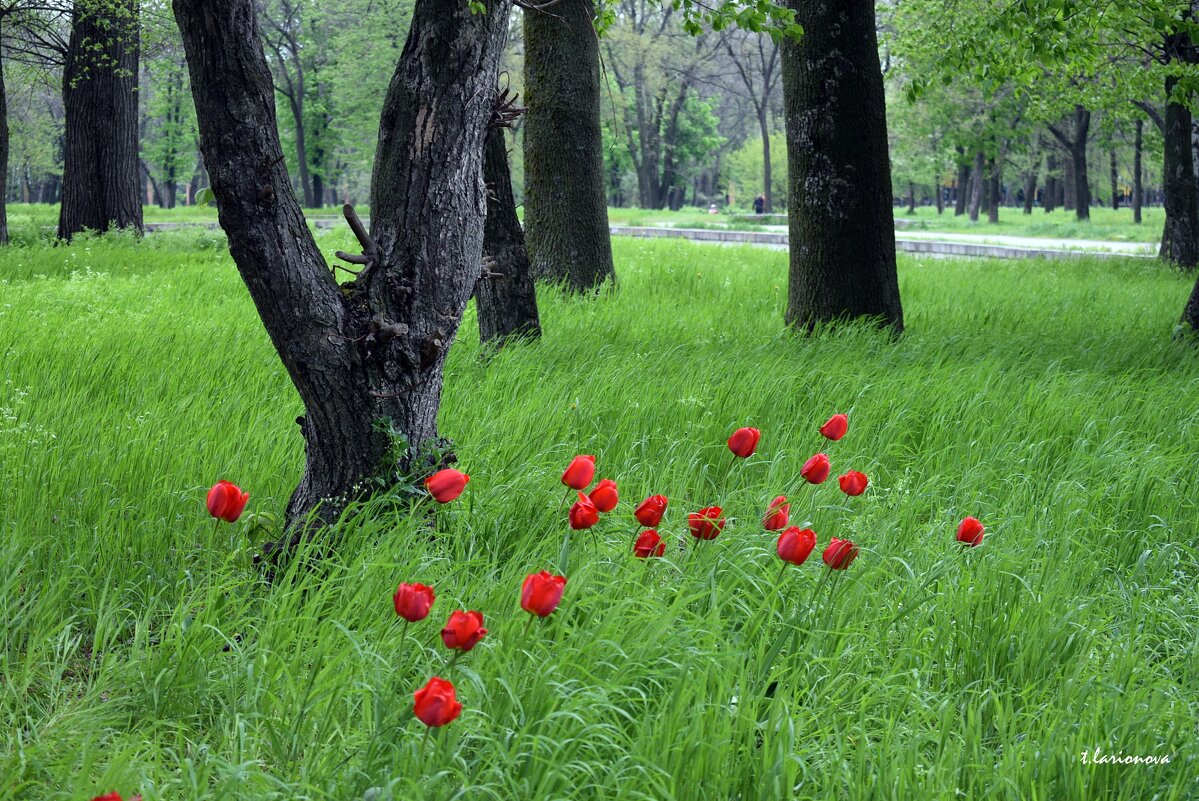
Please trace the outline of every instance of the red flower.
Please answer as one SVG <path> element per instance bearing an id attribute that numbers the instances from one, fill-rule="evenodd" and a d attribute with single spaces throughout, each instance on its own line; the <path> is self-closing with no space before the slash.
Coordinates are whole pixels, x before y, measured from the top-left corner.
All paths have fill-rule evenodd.
<path id="1" fill-rule="evenodd" d="M 985 529 L 979 520 L 970 515 L 962 520 L 958 528 L 957 535 L 957 540 L 972 547 L 976 547 L 982 543 L 985 533 Z"/>
<path id="2" fill-rule="evenodd" d="M 858 554 L 859 549 L 852 541 L 833 538 L 823 553 L 823 560 L 830 569 L 837 570 L 846 570 Z"/>
<path id="3" fill-rule="evenodd" d="M 848 426 L 847 415 L 843 414 L 834 414 L 818 431 L 829 440 L 835 441 L 839 440 L 846 434 Z"/>
<path id="4" fill-rule="evenodd" d="M 785 496 L 777 496 L 770 504 L 765 514 L 763 521 L 764 528 L 769 531 L 777 531 L 786 527 L 789 520 L 789 512 L 790 506 Z"/>
<path id="5" fill-rule="evenodd" d="M 850 471 L 838 478 L 838 480 L 842 491 L 849 496 L 859 496 L 864 492 L 868 485 L 868 477 L 863 473 L 856 471 Z"/>
<path id="6" fill-rule="evenodd" d="M 572 489 L 579 490 L 585 489 L 593 480 L 595 472 L 595 455 L 579 455 L 574 458 L 562 475 L 561 482 Z"/>
<path id="7" fill-rule="evenodd" d="M 448 648 L 461 650 L 465 652 L 470 651 L 487 633 L 487 629 L 483 627 L 483 615 L 477 611 L 466 611 L 456 610 L 451 615 L 446 625 L 441 632 L 444 645 Z"/>
<path id="8" fill-rule="evenodd" d="M 753 454 L 757 447 L 761 435 L 759 430 L 755 428 L 743 427 L 735 431 L 728 439 L 728 447 L 735 455 L 741 458 L 746 458 Z"/>
<path id="9" fill-rule="evenodd" d="M 122 798 L 120 794 L 116 792 L 113 792 L 94 798 L 93 801 L 122 801 Z M 215 518 L 218 515 L 214 515 Z"/>
<path id="10" fill-rule="evenodd" d="M 417 622 L 427 617 L 435 600 L 435 595 L 432 588 L 418 583 L 413 584 L 401 583 L 398 587 L 393 596 L 396 613 L 409 622 Z"/>
<path id="11" fill-rule="evenodd" d="M 801 566 L 808 558 L 816 545 L 816 535 L 812 529 L 799 529 L 795 525 L 782 531 L 777 542 L 777 554 L 782 561 Z"/>
<path id="12" fill-rule="evenodd" d="M 826 480 L 830 472 L 830 463 L 826 454 L 822 453 L 818 453 L 805 462 L 800 471 L 803 478 L 812 484 L 820 484 Z"/>
<path id="13" fill-rule="evenodd" d="M 690 533 L 698 539 L 709 540 L 715 539 L 721 532 L 726 522 L 721 516 L 722 510 L 721 506 L 713 506 L 688 514 L 688 522 Z"/>
<path id="14" fill-rule="evenodd" d="M 567 579 L 562 576 L 552 575 L 546 571 L 528 575 L 523 583 L 520 603 L 522 608 L 529 613 L 544 617 L 550 615 L 559 605 Z"/>
<path id="15" fill-rule="evenodd" d="M 664 555 L 666 544 L 655 529 L 646 529 L 640 533 L 635 542 L 634 547 L 634 555 L 639 558 L 656 557 L 660 557 Z"/>
<path id="16" fill-rule="evenodd" d="M 569 524 L 571 529 L 576 530 L 588 529 L 596 524 L 599 519 L 599 514 L 596 506 L 583 492 L 578 493 L 579 500 L 569 509 Z"/>
<path id="17" fill-rule="evenodd" d="M 426 478 L 424 483 L 427 489 L 437 503 L 447 503 L 456 499 L 461 495 L 470 479 L 468 475 L 453 469 L 443 469 Z"/>
<path id="18" fill-rule="evenodd" d="M 209 513 L 214 517 L 233 524 L 241 515 L 249 499 L 249 493 L 243 492 L 237 485 L 221 479 L 209 491 L 206 502 Z"/>
<path id="19" fill-rule="evenodd" d="M 454 685 L 449 681 L 433 676 L 424 687 L 414 692 L 414 713 L 419 720 L 429 727 L 437 727 L 445 725 L 456 719 L 462 711 L 462 706 L 456 698 Z"/>
<path id="20" fill-rule="evenodd" d="M 599 512 L 604 513 L 610 512 L 617 506 L 619 497 L 616 482 L 610 479 L 602 479 L 592 491 L 589 496 L 591 501 Z"/>
<path id="21" fill-rule="evenodd" d="M 660 524 L 668 504 L 668 499 L 662 495 L 654 495 L 645 499 L 636 509 L 634 513 L 637 520 L 642 526 L 653 528 Z"/>

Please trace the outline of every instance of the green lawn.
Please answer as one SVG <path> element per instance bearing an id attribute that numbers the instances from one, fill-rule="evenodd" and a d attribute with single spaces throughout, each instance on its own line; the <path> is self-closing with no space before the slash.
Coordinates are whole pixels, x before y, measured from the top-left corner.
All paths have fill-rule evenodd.
<path id="1" fill-rule="evenodd" d="M 0 253 L 0 603 L 4 636 L 0 654 L 0 798 L 74 801 L 112 790 L 147 799 L 655 799 L 1191 799 L 1199 797 L 1199 551 L 1199 404 L 1199 352 L 1170 338 L 1191 282 L 1151 261 L 900 261 L 908 332 L 898 341 L 857 325 L 801 339 L 782 330 L 786 254 L 676 242 L 614 241 L 620 291 L 588 301 L 541 295 L 545 339 L 481 360 L 471 311 L 449 365 L 441 424 L 472 479 L 465 497 L 439 511 L 436 533 L 422 526 L 423 515 L 377 503 L 359 510 L 319 543 L 325 557 L 265 585 L 248 561 L 300 474 L 298 403 L 217 233 L 182 232 Z M 592 533 L 572 534 L 563 607 L 530 630 L 516 600 L 527 572 L 562 566 L 565 523 L 559 474 L 575 453 L 596 454 L 600 476 L 618 480 L 623 501 Z M 786 493 L 796 522 L 811 521 L 821 544 L 807 565 L 783 571 L 759 519 L 769 499 Z M 667 558 L 649 563 L 631 558 L 632 504 L 657 491 L 669 495 Z M 435 673 L 455 681 L 465 712 L 429 738 L 411 715 L 412 692 Z M 450 668 L 436 632 L 454 608 L 482 610 L 490 634 Z M 404 631 L 390 605 L 398 581 L 424 581 L 438 590 L 432 617 Z M 251 491 L 248 515 L 216 526 L 203 509 L 207 486 L 224 477 Z M 851 537 L 863 551 L 832 592 L 818 555 L 831 536 Z M 696 543 L 686 536 L 685 512 L 720 502 L 731 520 L 718 540 Z M 758 454 L 735 465 L 723 442 L 741 424 L 763 430 Z M 982 547 L 963 554 L 952 535 L 963 515 L 979 516 L 989 531 Z M 818 449 L 831 455 L 834 479 L 815 488 L 799 479 L 799 465 Z M 1170 757 L 1169 765 L 1083 765 L 1082 751 Z M 828 444 L 815 428 L 837 410 L 850 414 L 849 436 Z M 850 468 L 870 474 L 867 494 L 848 500 L 834 478 Z M 349 243 L 340 231 L 320 238 L 328 252 Z"/>

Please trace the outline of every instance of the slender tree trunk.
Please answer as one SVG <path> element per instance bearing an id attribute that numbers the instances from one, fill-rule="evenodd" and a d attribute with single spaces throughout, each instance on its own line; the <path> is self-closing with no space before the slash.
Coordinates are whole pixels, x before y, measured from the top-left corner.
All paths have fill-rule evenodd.
<path id="1" fill-rule="evenodd" d="M 915 193 L 914 182 L 910 181 L 907 184 L 907 196 L 906 194 L 907 211 L 910 215 L 915 213 Z"/>
<path id="2" fill-rule="evenodd" d="M 325 200 L 326 190 L 323 178 L 320 174 L 311 175 L 312 185 L 312 197 L 313 201 L 310 208 L 318 209 L 323 208 L 325 204 Z"/>
<path id="3" fill-rule="evenodd" d="M 786 324 L 808 331 L 822 322 L 869 316 L 899 332 L 904 325 L 898 286 L 884 88 L 878 51 L 873 0 L 847 0 L 823 7 L 805 0 L 786 0 L 805 32 L 798 42 L 787 38 L 782 45 L 784 98 L 789 167 L 790 276 Z"/>
<path id="4" fill-rule="evenodd" d="M 978 222 L 984 192 L 983 191 L 985 181 L 984 164 L 984 154 L 979 152 L 975 154 L 972 176 L 969 206 L 969 217 L 972 222 Z"/>
<path id="5" fill-rule="evenodd" d="M 933 183 L 933 187 L 937 214 L 942 215 L 944 211 L 944 188 L 942 183 L 943 175 L 937 175 Z"/>
<path id="6" fill-rule="evenodd" d="M 232 255 L 306 410 L 299 422 L 306 442 L 305 473 L 289 504 L 286 518 L 295 532 L 314 511 L 323 522 L 333 520 L 350 499 L 394 482 L 417 483 L 421 474 L 453 460 L 447 442 L 438 439 L 437 418 L 446 356 L 481 271 L 486 199 L 483 166 L 484 136 L 492 115 L 499 60 L 507 34 L 510 0 L 486 0 L 486 13 L 472 14 L 468 3 L 416 0 L 408 38 L 383 106 L 371 194 L 371 233 L 359 233 L 366 263 L 355 280 L 338 286 L 312 237 L 287 174 L 276 122 L 274 90 L 251 0 L 173 0 L 187 54 L 204 155 Z"/>
<path id="7" fill-rule="evenodd" d="M 760 108 L 758 116 L 763 145 L 764 165 L 763 169 L 764 191 L 764 213 L 769 214 L 773 212 L 771 146 L 769 133 L 768 102 L 768 97 Z"/>
<path id="8" fill-rule="evenodd" d="M 1135 123 L 1133 181 L 1132 203 L 1134 224 L 1142 224 L 1143 187 L 1142 183 L 1143 179 L 1142 154 L 1143 148 L 1143 133 L 1144 121 L 1138 117 Z"/>
<path id="9" fill-rule="evenodd" d="M 988 158 L 986 187 L 988 199 L 988 223 L 993 224 L 999 223 L 1000 189 L 1000 176 L 998 162 L 995 157 Z"/>
<path id="10" fill-rule="evenodd" d="M 90 10 L 76 3 L 72 16 L 71 34 L 63 74 L 65 133 L 63 187 L 58 236 L 66 240 L 85 229 L 103 231 L 113 227 L 142 229 L 138 144 L 138 107 L 139 43 L 138 8 L 137 0 L 115 0 L 111 4 Z"/>
<path id="11" fill-rule="evenodd" d="M 1111 206 L 1112 210 L 1118 210 L 1120 205 L 1117 154 L 1114 148 L 1110 150 L 1110 175 L 1111 197 Z"/>
<path id="12" fill-rule="evenodd" d="M 1061 200 L 1063 208 L 1067 211 L 1074 211 L 1076 207 L 1076 200 L 1077 196 L 1075 188 L 1075 164 L 1072 151 L 1067 147 L 1065 150 L 1065 158 L 1063 162 L 1063 186 L 1064 188 Z"/>
<path id="13" fill-rule="evenodd" d="M 524 12 L 526 101 L 529 108 L 524 121 L 525 172 L 525 227 L 528 252 L 534 276 L 561 282 L 575 292 L 589 291 L 615 278 L 604 184 L 603 148 L 600 117 L 599 48 L 592 22 L 594 10 L 592 0 L 564 0 L 548 12 Z"/>
<path id="14" fill-rule="evenodd" d="M 1165 108 L 1163 134 L 1164 146 L 1163 185 L 1166 217 L 1159 257 L 1186 270 L 1199 265 L 1199 195 L 1196 191 L 1191 143 L 1192 114 L 1187 105 L 1174 101 L 1173 92 L 1178 77 L 1171 76 L 1166 79 L 1165 88 L 1167 103 Z"/>
<path id="15" fill-rule="evenodd" d="M 955 194 L 955 216 L 961 216 L 966 213 L 967 205 L 967 189 L 969 185 L 971 176 L 971 166 L 964 161 L 964 150 L 963 146 L 957 146 L 956 150 L 958 158 L 957 179 Z"/>
<path id="16" fill-rule="evenodd" d="M 7 117 L 7 99 L 4 76 L 2 51 L 0 53 L 0 245 L 5 245 L 9 242 L 7 220 L 7 190 L 9 147 L 9 131 Z M 0 24 L 4 17 L 0 14 Z"/>
<path id="17" fill-rule="evenodd" d="M 534 283 L 525 244 L 525 236 L 516 212 L 503 129 L 496 127 L 487 134 L 484 168 L 484 177 L 489 189 L 489 197 L 483 249 L 484 257 L 494 261 L 494 276 L 480 280 L 475 291 L 480 340 L 501 347 L 512 339 L 540 336 L 541 332 Z"/>
<path id="18" fill-rule="evenodd" d="M 1025 176 L 1023 213 L 1027 215 L 1031 215 L 1034 207 L 1036 191 L 1038 183 L 1038 176 L 1040 165 L 1040 154 L 1037 153 Z M 1037 145 L 1034 140 L 1034 152 Z"/>

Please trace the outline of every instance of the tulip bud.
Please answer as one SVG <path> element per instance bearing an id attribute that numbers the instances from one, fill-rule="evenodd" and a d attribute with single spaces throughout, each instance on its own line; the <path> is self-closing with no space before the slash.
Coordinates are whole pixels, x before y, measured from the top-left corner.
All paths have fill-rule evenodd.
<path id="1" fill-rule="evenodd" d="M 833 538 L 823 553 L 823 560 L 830 569 L 837 570 L 846 570 L 858 554 L 859 549 L 852 541 Z"/>
<path id="2" fill-rule="evenodd" d="M 972 547 L 976 547 L 982 543 L 985 533 L 985 529 L 979 520 L 971 516 L 963 519 L 958 527 L 957 538 L 958 541 Z"/>
<path id="3" fill-rule="evenodd" d="M 761 436 L 760 432 L 757 428 L 743 427 L 735 431 L 728 439 L 728 447 L 735 455 L 741 458 L 747 458 L 755 452 Z"/>
<path id="4" fill-rule="evenodd" d="M 785 496 L 777 496 L 770 504 L 764 516 L 763 523 L 764 528 L 769 531 L 777 531 L 783 529 L 787 526 L 789 519 L 789 512 L 790 506 Z"/>
<path id="5" fill-rule="evenodd" d="M 437 727 L 445 725 L 456 719 L 462 711 L 462 705 L 457 701 L 454 686 L 450 681 L 433 676 L 424 687 L 414 692 L 414 713 L 421 722 L 430 727 Z"/>
<path id="6" fill-rule="evenodd" d="M 812 529 L 799 529 L 795 525 L 782 531 L 778 539 L 776 548 L 779 558 L 786 562 L 796 565 L 801 565 L 808 559 L 816 544 L 816 535 Z"/>
<path id="7" fill-rule="evenodd" d="M 662 495 L 654 495 L 645 499 L 636 509 L 634 513 L 636 518 L 641 525 L 650 528 L 654 528 L 660 524 L 668 504 L 668 499 Z"/>
<path id="8" fill-rule="evenodd" d="M 571 529 L 578 530 L 588 529 L 596 524 L 599 519 L 599 514 L 596 506 L 583 492 L 578 493 L 579 500 L 569 509 L 569 524 Z"/>
<path id="9" fill-rule="evenodd" d="M 393 595 L 394 606 L 397 614 L 409 622 L 417 622 L 427 617 L 435 600 L 433 588 L 417 583 L 413 584 L 401 583 Z"/>
<path id="10" fill-rule="evenodd" d="M 807 481 L 812 484 L 820 484 L 826 480 L 830 472 L 830 463 L 826 454 L 822 453 L 818 453 L 805 462 L 801 469 L 801 476 Z"/>
<path id="11" fill-rule="evenodd" d="M 656 557 L 660 557 L 664 555 L 666 544 L 655 529 L 646 529 L 640 533 L 635 542 L 634 547 L 634 555 L 639 558 Z"/>
<path id="12" fill-rule="evenodd" d="M 819 432 L 828 439 L 834 441 L 840 440 L 847 432 L 848 424 L 847 415 L 843 414 L 835 414 L 822 426 L 820 427 Z"/>
<path id="13" fill-rule="evenodd" d="M 456 610 L 451 615 L 446 625 L 441 632 L 444 645 L 448 648 L 469 652 L 487 633 L 487 629 L 483 627 L 483 615 L 477 611 L 466 611 Z"/>
<path id="14" fill-rule="evenodd" d="M 582 490 L 589 486 L 595 476 L 595 455 L 581 455 L 575 457 L 562 475 L 561 482 L 573 490 Z"/>
<path id="15" fill-rule="evenodd" d="M 522 608 L 527 612 L 542 617 L 550 615 L 559 605 L 567 579 L 562 576 L 552 575 L 546 571 L 528 575 L 523 583 L 520 603 Z"/>
<path id="16" fill-rule="evenodd" d="M 721 533 L 726 521 L 721 516 L 722 510 L 721 506 L 711 506 L 689 514 L 688 519 L 689 530 L 692 536 L 703 540 L 713 540 Z"/>
<path id="17" fill-rule="evenodd" d="M 207 496 L 207 507 L 210 514 L 214 517 L 233 524 L 241 515 L 248 501 L 249 493 L 243 492 L 238 486 L 222 479 L 211 488 Z"/>
<path id="18" fill-rule="evenodd" d="M 618 492 L 616 482 L 610 479 L 602 479 L 588 496 L 598 511 L 602 513 L 607 513 L 613 510 L 618 504 Z"/>
<path id="19" fill-rule="evenodd" d="M 437 503 L 449 503 L 461 495 L 470 479 L 468 475 L 453 469 L 443 469 L 426 478 L 424 483 L 427 489 Z"/>
<path id="20" fill-rule="evenodd" d="M 856 471 L 850 471 L 838 478 L 838 480 L 842 491 L 847 495 L 853 497 L 859 496 L 864 492 L 868 485 L 868 477 L 863 473 Z"/>

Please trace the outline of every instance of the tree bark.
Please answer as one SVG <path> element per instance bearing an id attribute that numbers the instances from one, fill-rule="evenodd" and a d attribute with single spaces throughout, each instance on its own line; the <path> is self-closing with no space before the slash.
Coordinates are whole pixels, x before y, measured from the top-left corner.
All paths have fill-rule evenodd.
<path id="1" fill-rule="evenodd" d="M 1063 176 L 1061 191 L 1061 204 L 1066 211 L 1074 211 L 1076 198 L 1074 173 L 1075 165 L 1069 148 L 1067 147 L 1064 152 L 1065 157 L 1062 164 Z"/>
<path id="2" fill-rule="evenodd" d="M 497 275 L 480 280 L 475 291 L 476 303 L 481 342 L 494 344 L 498 349 L 514 339 L 539 337 L 541 333 L 534 283 L 525 244 L 525 236 L 516 212 L 503 129 L 496 128 L 487 135 L 484 165 L 484 177 L 490 191 L 485 229 L 483 252 L 495 262 L 494 271 Z"/>
<path id="3" fill-rule="evenodd" d="M 63 73 L 63 95 L 65 115 L 64 173 L 58 237 L 66 240 L 86 229 L 104 231 L 112 227 L 142 229 L 142 204 L 139 190 L 138 115 L 139 31 L 137 0 L 115 0 L 108 4 L 90 8 L 75 4 L 68 48 Z"/>
<path id="4" fill-rule="evenodd" d="M 1189 330 L 1190 335 L 1199 335 L 1199 281 L 1198 279 L 1192 292 L 1184 309 L 1181 321 L 1184 330 Z"/>
<path id="5" fill-rule="evenodd" d="M 915 190 L 913 181 L 908 181 L 906 198 L 907 212 L 910 214 L 914 214 L 916 210 L 915 205 Z"/>
<path id="6" fill-rule="evenodd" d="M 789 226 L 791 246 L 787 325 L 809 331 L 822 322 L 866 316 L 901 332 L 904 322 L 898 286 L 884 88 L 878 51 L 873 0 L 844 0 L 835 4 L 819 4 L 804 0 L 788 0 L 805 32 L 799 41 L 788 39 L 782 44 L 784 97 L 790 185 Z"/>
<path id="7" fill-rule="evenodd" d="M 984 165 L 984 154 L 979 152 L 975 154 L 973 167 L 971 171 L 972 175 L 969 209 L 969 217 L 972 223 L 978 221 L 983 198 L 983 192 L 985 180 Z"/>
<path id="8" fill-rule="evenodd" d="M 1062 130 L 1052 125 L 1046 126 L 1066 151 L 1068 158 L 1066 176 L 1067 199 L 1066 208 L 1075 210 L 1078 221 L 1089 221 L 1090 196 L 1087 159 L 1087 145 L 1091 116 L 1091 112 L 1078 103 L 1075 107 L 1073 123 L 1073 136 L 1067 136 Z"/>
<path id="9" fill-rule="evenodd" d="M 1043 207 L 1046 213 L 1052 212 L 1057 206 L 1057 200 L 1059 188 L 1059 179 L 1057 175 L 1058 161 L 1051 148 L 1046 157 L 1046 178 L 1042 194 L 1043 202 Z"/>
<path id="10" fill-rule="evenodd" d="M 1162 259 L 1188 270 L 1199 264 L 1199 195 L 1196 191 L 1191 143 L 1192 114 L 1188 106 L 1175 100 L 1173 92 L 1178 78 L 1171 76 L 1164 81 L 1167 100 L 1162 133 L 1164 142 L 1163 186 L 1166 218 L 1159 255 Z"/>
<path id="11" fill-rule="evenodd" d="M 956 149 L 958 156 L 957 183 L 955 193 L 955 216 L 961 216 L 966 213 L 967 205 L 967 191 L 971 176 L 971 166 L 964 161 L 964 148 L 959 145 Z"/>
<path id="12" fill-rule="evenodd" d="M 1135 123 L 1133 181 L 1132 203 L 1134 224 L 1142 224 L 1143 186 L 1143 167 L 1142 162 L 1144 121 L 1138 117 Z"/>
<path id="13" fill-rule="evenodd" d="M 989 157 L 987 164 L 987 178 L 986 182 L 988 221 L 991 225 L 999 223 L 1000 183 L 999 163 L 995 157 Z"/>
<path id="14" fill-rule="evenodd" d="M 1025 177 L 1023 213 L 1027 215 L 1031 215 L 1035 204 L 1035 198 L 1038 181 L 1038 176 L 1041 160 L 1041 156 L 1038 150 L 1038 142 L 1035 138 L 1033 143 L 1034 159 Z"/>
<path id="15" fill-rule="evenodd" d="M 7 245 L 9 240 L 7 221 L 7 189 L 9 146 L 9 131 L 7 117 L 7 98 L 4 78 L 3 57 L 0 51 L 0 245 Z M 0 14 L 0 24 L 4 17 Z"/>
<path id="16" fill-rule="evenodd" d="M 287 173 L 278 133 L 272 77 L 263 53 L 253 0 L 173 0 L 188 59 L 204 157 L 231 253 L 306 410 L 299 422 L 306 442 L 306 470 L 286 509 L 290 530 L 299 531 L 312 512 L 322 521 L 332 521 L 349 500 L 398 481 L 415 484 L 420 474 L 453 460 L 438 436 L 437 416 L 446 356 L 480 273 L 486 200 L 482 166 L 484 137 L 491 116 L 500 55 L 506 36 L 511 0 L 488 0 L 486 14 L 472 14 L 467 3 L 416 0 L 408 38 L 383 106 L 371 197 L 372 234 L 359 233 L 367 263 L 353 282 L 337 285 L 307 226 Z"/>
<path id="17" fill-rule="evenodd" d="M 1116 150 L 1113 148 L 1110 152 L 1110 175 L 1111 197 L 1111 206 L 1112 210 L 1118 210 L 1120 205 L 1119 194 L 1118 165 Z"/>
<path id="18" fill-rule="evenodd" d="M 524 15 L 526 101 L 528 108 L 524 124 L 525 174 L 525 227 L 528 252 L 534 276 L 557 281 L 575 292 L 589 291 L 615 278 L 604 184 L 603 146 L 600 118 L 599 46 L 593 26 L 593 0 L 564 0 L 548 12 L 526 11 Z"/>
<path id="19" fill-rule="evenodd" d="M 763 169 L 764 191 L 764 214 L 773 214 L 772 170 L 771 157 L 771 147 L 769 131 L 768 109 L 764 103 L 759 112 L 759 123 L 763 146 L 764 165 Z"/>
<path id="20" fill-rule="evenodd" d="M 944 198 L 943 175 L 937 174 L 932 184 L 934 193 L 937 214 L 942 215 L 944 211 Z"/>

